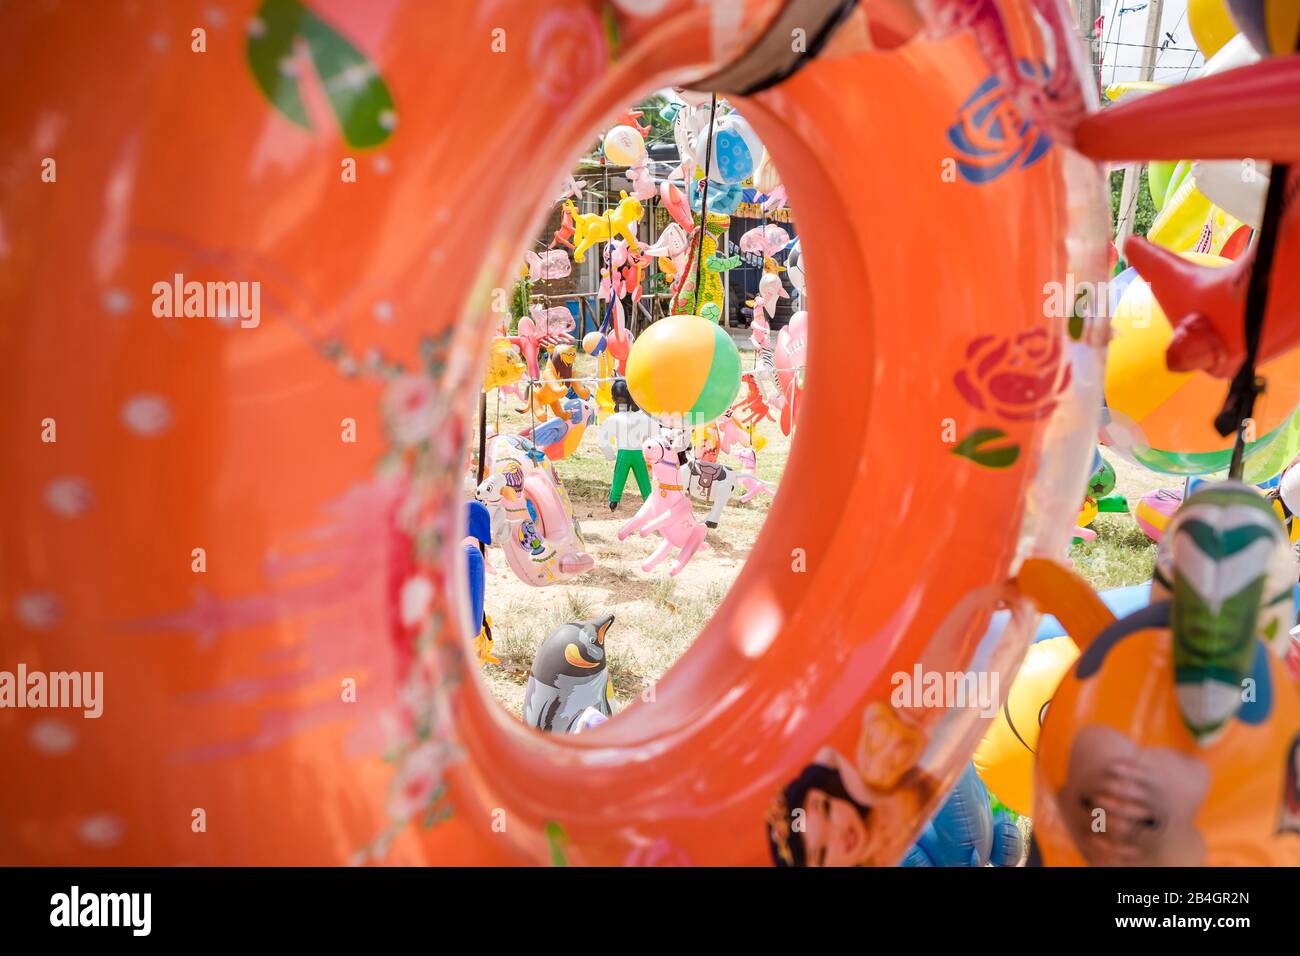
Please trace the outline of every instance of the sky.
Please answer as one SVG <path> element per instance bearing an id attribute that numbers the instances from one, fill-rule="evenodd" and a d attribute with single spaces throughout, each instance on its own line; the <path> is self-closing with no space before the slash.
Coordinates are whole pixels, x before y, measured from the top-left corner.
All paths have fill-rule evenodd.
<path id="1" fill-rule="evenodd" d="M 1150 6 L 1146 0 L 1102 0 L 1100 6 L 1105 20 L 1102 30 L 1102 86 L 1118 81 L 1139 79 L 1146 33 L 1147 18 Z M 1186 0 L 1165 0 L 1159 41 L 1168 45 L 1158 54 L 1153 79 L 1158 82 L 1177 83 L 1194 78 L 1204 61 L 1196 46 L 1188 25 Z M 1172 43 L 1167 34 L 1172 34 Z"/>

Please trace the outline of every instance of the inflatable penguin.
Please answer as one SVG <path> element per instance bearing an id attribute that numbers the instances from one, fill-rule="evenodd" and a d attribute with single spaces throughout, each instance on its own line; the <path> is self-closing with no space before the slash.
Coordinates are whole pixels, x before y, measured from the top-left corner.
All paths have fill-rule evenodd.
<path id="1" fill-rule="evenodd" d="M 611 614 L 591 621 L 566 623 L 555 630 L 543 641 L 535 657 L 525 693 L 524 719 L 527 724 L 547 732 L 571 733 L 590 707 L 607 717 L 612 715 L 612 685 L 609 678 L 604 645 L 605 635 L 614 619 Z"/>

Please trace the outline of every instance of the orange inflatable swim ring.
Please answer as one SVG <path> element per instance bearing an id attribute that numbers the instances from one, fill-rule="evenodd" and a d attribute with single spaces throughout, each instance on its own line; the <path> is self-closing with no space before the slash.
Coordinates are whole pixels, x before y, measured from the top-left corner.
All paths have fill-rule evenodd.
<path id="1" fill-rule="evenodd" d="M 1009 682 L 1031 636 L 1034 614 L 1007 581 L 1020 555 L 1056 552 L 1067 541 L 1095 435 L 1101 328 L 1044 314 L 1044 284 L 1103 276 L 1106 226 L 1100 173 L 1065 145 L 1093 82 L 1054 3 L 990 0 L 942 23 L 870 21 L 885 4 L 561 0 L 464 3 L 245 0 L 191 52 L 201 2 L 5 6 L 0 16 L 5 114 L 0 126 L 0 308 L 8 316 L 0 357 L 8 466 L 0 471 L 5 669 L 103 675 L 99 718 L 68 709 L 0 709 L 0 764 L 23 783 L 0 796 L 0 840 L 12 864 L 629 863 L 896 862 L 983 735 L 982 707 L 935 705 L 925 688 L 979 671 Z M 546 212 L 556 177 L 628 101 L 667 84 L 721 92 L 763 139 L 799 212 L 813 309 L 797 443 L 763 534 L 716 616 L 648 702 L 579 737 L 542 736 L 507 717 L 474 674 L 461 555 L 465 435 L 493 334 L 491 300 Z M 788 793 L 809 774 L 885 821 L 791 839 Z M 809 53 L 790 50 L 792 23 L 807 28 Z M 860 508 L 884 487 L 897 496 L 891 508 Z"/>

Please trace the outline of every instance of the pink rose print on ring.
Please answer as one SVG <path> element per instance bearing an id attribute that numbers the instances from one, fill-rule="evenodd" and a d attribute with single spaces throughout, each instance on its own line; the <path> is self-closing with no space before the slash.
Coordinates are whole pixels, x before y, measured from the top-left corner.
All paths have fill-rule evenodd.
<path id="1" fill-rule="evenodd" d="M 972 340 L 966 350 L 967 364 L 954 375 L 953 382 L 962 397 L 976 410 L 990 413 L 1009 423 L 1041 420 L 1055 410 L 1058 398 L 1070 383 L 1070 368 L 1061 364 L 1062 350 L 1061 340 L 1042 327 L 1011 337 L 984 335 Z M 962 440 L 952 452 L 985 467 L 1004 468 L 1014 463 L 1019 455 L 1019 446 L 1013 443 L 989 447 L 1007 437 L 1005 431 L 983 426 Z"/>
<path id="2" fill-rule="evenodd" d="M 573 100 L 582 86 L 589 84 L 605 70 L 609 57 L 608 42 L 600 21 L 595 13 L 586 8 L 553 10 L 541 17 L 534 30 L 529 44 L 529 61 L 537 87 L 548 99 L 557 104 L 563 104 Z"/>

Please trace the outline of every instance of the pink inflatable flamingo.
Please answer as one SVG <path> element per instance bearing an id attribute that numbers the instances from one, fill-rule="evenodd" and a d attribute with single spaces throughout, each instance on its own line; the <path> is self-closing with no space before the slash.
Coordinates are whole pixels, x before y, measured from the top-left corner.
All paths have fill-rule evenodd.
<path id="1" fill-rule="evenodd" d="M 534 305 L 530 307 L 532 315 L 520 317 L 517 335 L 510 337 L 511 343 L 517 347 L 525 359 L 530 379 L 535 382 L 540 380 L 538 355 L 541 348 L 551 348 L 556 345 L 574 341 L 572 335 L 560 328 L 547 328 L 553 318 L 541 305 Z M 571 313 L 567 315 L 568 328 L 573 328 L 573 322 Z M 568 309 L 558 309 L 566 313 Z"/>
<path id="2" fill-rule="evenodd" d="M 684 568 L 705 538 L 706 528 L 695 520 L 691 502 L 684 493 L 680 483 L 676 456 L 668 457 L 668 449 L 662 440 L 651 438 L 642 444 L 642 451 L 651 473 L 654 490 L 635 515 L 617 533 L 620 542 L 635 532 L 644 537 L 652 533 L 659 533 L 663 540 L 642 565 L 642 571 L 649 572 L 666 558 L 673 547 L 680 549 L 669 574 L 674 577 Z"/>
<path id="3" fill-rule="evenodd" d="M 741 503 L 747 503 L 762 493 L 773 494 L 773 487 L 768 483 L 756 477 L 756 453 L 752 448 L 742 447 L 737 454 L 744 471 L 737 475 L 735 481 L 736 485 L 745 489 L 745 493 L 739 499 Z"/>

